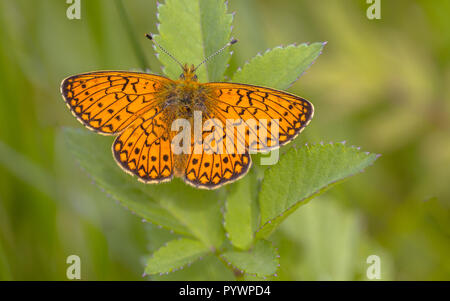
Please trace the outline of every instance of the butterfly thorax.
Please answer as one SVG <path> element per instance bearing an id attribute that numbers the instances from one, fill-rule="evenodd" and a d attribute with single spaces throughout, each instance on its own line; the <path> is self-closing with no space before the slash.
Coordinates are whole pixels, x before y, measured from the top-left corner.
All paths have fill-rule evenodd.
<path id="1" fill-rule="evenodd" d="M 183 118 L 183 119 L 192 120 L 195 111 L 200 111 L 205 114 L 207 113 L 207 108 L 206 103 L 212 92 L 208 89 L 206 85 L 199 83 L 195 71 L 194 66 L 189 67 L 185 65 L 183 72 L 179 79 L 173 82 L 166 90 L 164 109 L 167 111 L 173 120 Z"/>

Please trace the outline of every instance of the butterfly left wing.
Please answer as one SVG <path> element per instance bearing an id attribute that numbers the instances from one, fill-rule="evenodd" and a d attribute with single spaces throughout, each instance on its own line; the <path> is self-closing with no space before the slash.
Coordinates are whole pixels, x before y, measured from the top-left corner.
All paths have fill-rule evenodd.
<path id="1" fill-rule="evenodd" d="M 114 135 L 124 130 L 142 114 L 146 112 L 150 112 L 154 115 L 159 113 L 158 104 L 165 100 L 160 95 L 161 90 L 174 82 L 169 79 L 161 76 L 137 72 L 115 71 L 100 71 L 76 75 L 65 79 L 61 85 L 61 92 L 65 100 L 73 115 L 83 124 L 88 128 L 101 134 L 108 135 Z"/>
<path id="2" fill-rule="evenodd" d="M 245 135 L 235 138 L 238 144 L 240 139 L 248 149 L 259 151 L 269 150 L 285 144 L 293 140 L 308 124 L 313 117 L 314 109 L 312 104 L 303 98 L 285 92 L 263 87 L 243 84 L 229 83 L 206 83 L 205 85 L 210 92 L 210 96 L 205 103 L 210 111 L 211 111 L 221 119 L 224 124 L 227 119 L 242 121 L 245 123 L 248 129 Z M 272 132 L 273 127 L 272 122 L 277 124 L 279 133 Z M 261 131 L 264 131 L 266 139 L 262 139 Z M 251 133 L 254 138 L 250 140 Z"/>
<path id="3" fill-rule="evenodd" d="M 164 111 L 152 117 L 151 113 L 146 113 L 139 117 L 116 138 L 112 148 L 114 157 L 116 161 L 126 172 L 137 176 L 140 181 L 147 183 L 157 183 L 169 181 L 173 178 L 174 172 L 173 154 L 168 133 L 168 126 L 164 119 Z"/>

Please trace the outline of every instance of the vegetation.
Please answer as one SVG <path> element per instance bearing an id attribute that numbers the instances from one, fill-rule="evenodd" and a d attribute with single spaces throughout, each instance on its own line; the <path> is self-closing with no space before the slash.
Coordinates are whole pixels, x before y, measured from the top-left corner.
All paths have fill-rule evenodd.
<path id="1" fill-rule="evenodd" d="M 449 50 L 450 24 L 444 12 L 450 5 L 444 1 L 399 1 L 383 4 L 380 20 L 367 20 L 365 2 L 307 1 L 230 1 L 228 9 L 222 0 L 204 1 L 168 0 L 158 6 L 148 1 L 83 1 L 80 21 L 66 18 L 67 3 L 53 1 L 6 1 L 0 3 L 0 123 L 0 280 L 66 280 L 66 257 L 72 254 L 80 255 L 83 280 L 205 280 L 250 279 L 313 280 L 366 280 L 367 256 L 374 254 L 381 258 L 382 280 L 448 280 L 450 275 L 449 208 L 450 191 L 445 181 L 450 175 L 446 166 L 450 163 L 449 124 Z M 159 65 L 170 78 L 179 76 L 180 68 L 161 53 L 157 59 L 144 36 L 146 32 L 160 33 L 155 39 L 180 60 L 195 64 L 225 44 L 233 36 L 240 41 L 233 46 L 234 55 L 226 51 L 198 71 L 201 81 L 227 80 L 286 89 L 311 101 L 316 107 L 315 117 L 306 130 L 292 143 L 282 148 L 279 163 L 271 167 L 255 165 L 246 177 L 217 191 L 196 190 L 177 180 L 162 185 L 144 185 L 122 172 L 113 160 L 110 149 L 112 140 L 83 129 L 68 111 L 59 94 L 59 82 L 68 75 L 95 70 L 147 69 L 160 74 Z M 373 164 L 368 170 L 339 185 L 344 180 Z M 322 51 L 315 64 L 296 82 Z M 257 164 L 263 154 L 253 158 Z"/>

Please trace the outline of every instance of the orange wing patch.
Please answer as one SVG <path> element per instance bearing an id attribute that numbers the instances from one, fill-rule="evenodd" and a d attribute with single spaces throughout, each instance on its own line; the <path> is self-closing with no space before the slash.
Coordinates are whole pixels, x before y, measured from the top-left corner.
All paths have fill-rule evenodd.
<path id="1" fill-rule="evenodd" d="M 293 140 L 310 121 L 313 116 L 314 109 L 312 104 L 303 98 L 284 92 L 262 87 L 242 84 L 228 83 L 208 83 L 206 84 L 212 92 L 211 99 L 207 100 L 208 109 L 215 113 L 224 123 L 226 119 L 242 120 L 246 123 L 247 129 L 245 136 L 240 138 L 245 140 L 245 144 L 247 148 L 258 151 L 271 149 L 287 143 Z M 279 135 L 272 134 L 272 122 L 278 123 Z M 267 137 L 266 139 L 261 139 L 261 135 Z M 249 139 L 250 136 L 257 137 L 253 139 Z M 260 134 L 264 131 L 265 135 Z"/>
<path id="2" fill-rule="evenodd" d="M 137 119 L 138 116 L 150 110 L 153 110 L 153 115 L 157 114 L 156 107 L 165 100 L 159 96 L 159 92 L 174 81 L 161 76 L 135 72 L 106 72 L 95 72 L 78 75 L 70 77 L 64 80 L 61 87 L 61 91 L 68 106 L 72 112 L 84 125 L 90 129 L 105 135 L 112 135 L 121 132 Z"/>
<path id="3" fill-rule="evenodd" d="M 113 144 L 113 154 L 118 164 L 127 172 L 136 175 L 142 181 L 148 183 L 158 183 L 168 181 L 173 177 L 173 156 L 166 123 L 163 120 L 163 112 L 156 116 L 146 113 L 136 120 L 116 138 Z"/>
<path id="4" fill-rule="evenodd" d="M 251 166 L 251 158 L 247 150 L 242 153 L 238 153 L 238 143 L 234 144 L 231 149 L 227 149 L 225 136 L 216 135 L 217 132 L 213 130 L 203 132 L 203 146 L 196 145 L 203 148 L 200 154 L 194 153 L 195 145 L 199 143 L 196 141 L 192 144 L 191 153 L 186 165 L 184 177 L 184 181 L 189 184 L 196 187 L 210 189 L 215 189 L 227 183 L 237 180 L 245 175 Z"/>

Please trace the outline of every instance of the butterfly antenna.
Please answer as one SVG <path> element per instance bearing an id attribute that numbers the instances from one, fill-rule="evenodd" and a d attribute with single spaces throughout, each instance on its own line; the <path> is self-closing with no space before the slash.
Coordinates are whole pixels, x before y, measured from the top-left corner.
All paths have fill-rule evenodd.
<path id="1" fill-rule="evenodd" d="M 227 48 L 228 47 L 236 43 L 238 41 L 235 39 L 233 39 L 224 46 L 218 50 L 214 53 L 209 56 L 203 61 L 195 67 L 194 71 L 196 70 L 202 65 L 208 61 L 213 57 L 217 55 Z"/>
<path id="2" fill-rule="evenodd" d="M 180 65 L 183 70 L 184 68 L 184 66 L 173 56 L 166 50 L 154 40 L 152 35 L 147 33 L 145 36 L 150 40 L 166 54 L 171 58 L 177 63 Z"/>

